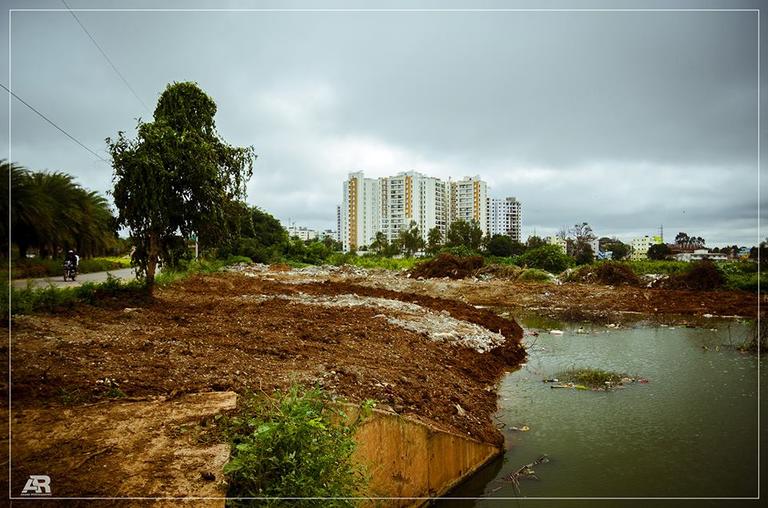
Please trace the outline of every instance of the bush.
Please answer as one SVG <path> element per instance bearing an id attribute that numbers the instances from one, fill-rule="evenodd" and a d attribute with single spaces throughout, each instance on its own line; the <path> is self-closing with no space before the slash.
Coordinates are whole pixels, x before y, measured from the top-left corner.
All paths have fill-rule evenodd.
<path id="1" fill-rule="evenodd" d="M 666 283 L 665 287 L 680 289 L 703 290 L 711 290 L 721 288 L 725 282 L 724 278 L 713 262 L 706 260 L 692 263 L 690 263 L 689 269 L 682 273 L 672 275 Z"/>
<path id="2" fill-rule="evenodd" d="M 553 245 L 543 245 L 543 246 L 530 250 L 516 259 L 516 264 L 523 266 L 545 270 L 551 273 L 560 273 L 574 264 L 573 259 L 566 255 L 559 246 Z"/>
<path id="3" fill-rule="evenodd" d="M 364 472 L 350 460 L 355 446 L 353 436 L 360 419 L 350 422 L 345 413 L 333 405 L 326 393 L 318 389 L 307 390 L 294 385 L 286 392 L 276 392 L 272 398 L 245 395 L 241 414 L 224 423 L 225 433 L 233 445 L 232 458 L 224 469 L 230 488 L 228 495 L 234 497 L 314 497 L 337 498 L 359 496 L 365 484 Z M 351 506 L 352 502 L 341 499 L 327 499 L 321 504 L 335 506 Z M 281 499 L 268 499 L 263 504 L 268 505 L 285 504 Z M 361 410 L 361 416 L 365 416 L 367 411 Z"/>
<path id="4" fill-rule="evenodd" d="M 530 282 L 552 282 L 553 278 L 550 273 L 539 269 L 532 268 L 528 268 L 521 271 L 521 272 L 517 280 L 521 281 Z"/>
<path id="5" fill-rule="evenodd" d="M 598 283 L 608 285 L 640 285 L 640 279 L 625 262 L 604 261 L 594 264 L 581 267 L 568 277 L 569 281 L 593 283 Z"/>

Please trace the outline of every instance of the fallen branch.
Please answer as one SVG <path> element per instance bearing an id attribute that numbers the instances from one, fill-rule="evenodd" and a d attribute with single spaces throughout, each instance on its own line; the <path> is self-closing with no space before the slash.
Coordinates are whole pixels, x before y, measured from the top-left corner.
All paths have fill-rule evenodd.
<path id="1" fill-rule="evenodd" d="M 84 465 L 87 461 L 112 449 L 116 445 L 110 445 L 110 446 L 89 454 L 83 459 L 81 461 L 74 465 L 72 469 L 76 469 Z"/>

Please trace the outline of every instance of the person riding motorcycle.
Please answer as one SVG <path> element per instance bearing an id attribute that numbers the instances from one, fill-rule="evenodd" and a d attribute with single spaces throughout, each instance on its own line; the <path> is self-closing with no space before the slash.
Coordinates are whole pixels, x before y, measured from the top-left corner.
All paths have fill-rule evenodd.
<path id="1" fill-rule="evenodd" d="M 69 250 L 65 256 L 64 267 L 64 279 L 66 281 L 68 277 L 75 281 L 75 275 L 76 275 L 79 262 L 79 257 L 75 254 L 73 250 Z"/>

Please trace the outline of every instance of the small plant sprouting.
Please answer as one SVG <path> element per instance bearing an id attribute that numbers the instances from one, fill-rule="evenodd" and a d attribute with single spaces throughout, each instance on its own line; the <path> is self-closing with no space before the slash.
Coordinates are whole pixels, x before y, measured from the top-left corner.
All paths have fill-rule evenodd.
<path id="1" fill-rule="evenodd" d="M 356 417 L 351 418 L 331 399 L 330 395 L 318 388 L 307 389 L 295 384 L 285 392 L 277 391 L 272 396 L 247 394 L 242 397 L 240 410 L 238 416 L 222 418 L 217 424 L 232 445 L 232 458 L 224 469 L 230 488 L 228 495 L 232 497 L 254 497 L 265 498 L 262 504 L 269 506 L 285 503 L 280 497 L 336 498 L 323 500 L 323 505 L 338 506 L 351 506 L 352 502 L 346 498 L 359 496 L 366 483 L 364 471 L 351 461 L 355 445 L 354 434 L 359 425 L 371 412 L 376 403 L 370 399 L 363 402 Z M 319 504 L 314 500 L 309 504 Z"/>

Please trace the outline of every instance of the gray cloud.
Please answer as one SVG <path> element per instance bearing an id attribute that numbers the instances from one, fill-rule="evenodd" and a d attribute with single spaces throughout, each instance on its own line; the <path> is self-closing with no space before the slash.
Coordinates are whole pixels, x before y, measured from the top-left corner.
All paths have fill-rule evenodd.
<path id="1" fill-rule="evenodd" d="M 664 13 L 454 13 L 208 13 L 84 12 L 77 14 L 147 104 L 153 105 L 167 82 L 194 79 L 218 102 L 218 131 L 233 144 L 253 144 L 260 155 L 248 199 L 285 220 L 318 227 L 333 227 L 343 179 L 355 169 L 376 177 L 412 169 L 442 177 L 480 174 L 489 182 L 494 196 L 514 195 L 523 201 L 524 233 L 551 233 L 561 226 L 589 220 L 599 233 L 626 238 L 655 231 L 661 223 L 670 234 L 683 230 L 706 237 L 710 244 L 757 242 L 757 22 L 755 13 L 734 12 Z M 104 138 L 122 130 L 133 132 L 136 117 L 150 117 L 117 77 L 67 12 L 14 12 L 12 26 L 13 90 L 104 157 Z M 105 192 L 111 185 L 111 170 L 19 104 L 13 103 L 12 159 L 34 169 L 57 169 L 76 174 L 83 185 Z M 756 7 L 754 3 L 685 2 L 684 7 Z M 6 126 L 1 126 L 0 150 L 8 151 Z M 32 6 L 60 8 L 61 3 L 40 1 Z M 78 0 L 72 7 L 100 6 Z"/>

